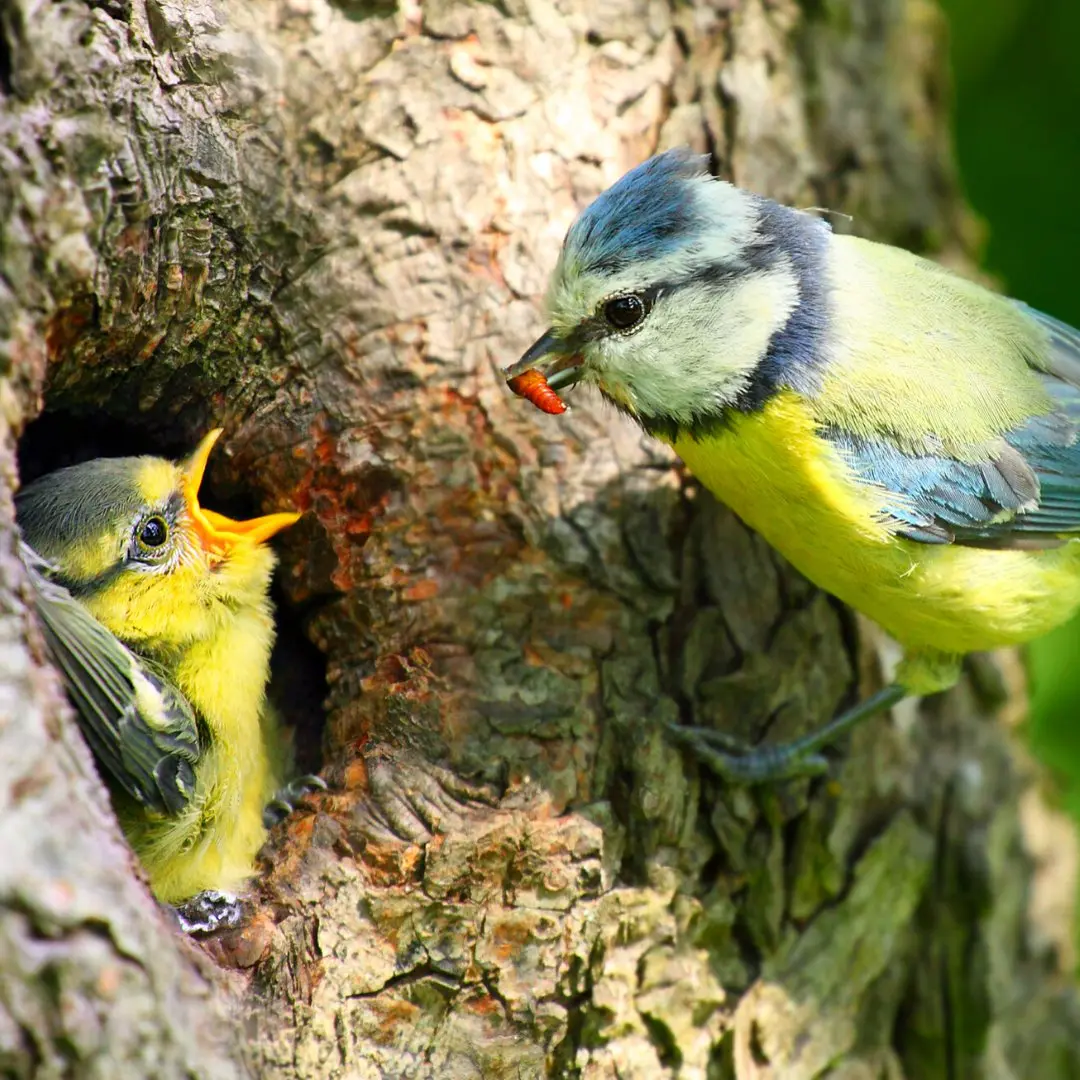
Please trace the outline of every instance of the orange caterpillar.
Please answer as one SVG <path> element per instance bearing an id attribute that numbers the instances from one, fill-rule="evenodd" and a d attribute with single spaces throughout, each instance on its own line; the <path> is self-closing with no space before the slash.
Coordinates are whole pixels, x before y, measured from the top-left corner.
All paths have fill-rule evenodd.
<path id="1" fill-rule="evenodd" d="M 553 415 L 564 413 L 568 408 L 555 391 L 548 384 L 546 377 L 539 370 L 531 369 L 507 380 L 508 386 L 515 394 L 524 398 L 541 411 Z"/>

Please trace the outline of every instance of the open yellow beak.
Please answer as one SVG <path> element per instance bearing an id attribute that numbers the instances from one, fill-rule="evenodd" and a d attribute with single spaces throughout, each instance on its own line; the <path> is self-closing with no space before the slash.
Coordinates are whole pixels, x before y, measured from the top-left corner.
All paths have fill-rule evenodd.
<path id="1" fill-rule="evenodd" d="M 239 544 L 257 545 L 267 540 L 279 531 L 293 524 L 301 517 L 300 513 L 277 513 L 242 521 L 237 521 L 199 506 L 198 494 L 209 456 L 223 429 L 213 429 L 201 440 L 183 468 L 182 493 L 196 533 L 205 549 L 210 552 L 227 553 Z"/>

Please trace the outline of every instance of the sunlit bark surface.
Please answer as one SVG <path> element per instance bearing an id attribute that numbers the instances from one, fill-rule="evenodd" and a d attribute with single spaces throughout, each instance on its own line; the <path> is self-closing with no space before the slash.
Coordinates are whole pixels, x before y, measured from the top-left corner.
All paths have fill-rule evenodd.
<path id="1" fill-rule="evenodd" d="M 713 723 L 749 740 L 791 738 L 879 683 L 886 646 L 690 483 L 668 452 L 582 392 L 566 417 L 545 417 L 508 395 L 498 373 L 544 328 L 538 302 L 567 226 L 585 203 L 652 150 L 684 142 L 712 154 L 724 176 L 783 201 L 844 211 L 834 224 L 965 264 L 975 238 L 949 161 L 942 18 L 925 0 L 423 3 L 11 0 L 0 12 L 0 341 L 0 540 L 0 1063 L 11 1076 L 749 1078 L 1065 1078 L 1080 1075 L 1080 1018 L 1060 952 L 1068 935 L 1067 829 L 1056 844 L 997 709 L 1023 690 L 986 663 L 954 694 L 868 725 L 839 751 L 831 778 L 759 790 L 722 787 L 663 737 L 666 722 Z M 305 767 L 322 767 L 331 787 L 273 832 L 245 926 L 192 947 L 144 894 L 28 619 L 11 530 L 16 441 L 43 407 L 19 448 L 26 474 L 96 452 L 183 452 L 212 424 L 228 429 L 208 482 L 221 505 L 308 511 L 283 538 L 276 693 Z"/>

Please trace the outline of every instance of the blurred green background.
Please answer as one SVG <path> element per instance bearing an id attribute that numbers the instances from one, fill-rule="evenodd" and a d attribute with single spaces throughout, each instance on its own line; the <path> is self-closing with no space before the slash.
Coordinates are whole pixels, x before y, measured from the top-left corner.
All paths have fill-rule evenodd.
<path id="1" fill-rule="evenodd" d="M 940 0 L 950 20 L 950 47 L 954 76 L 956 146 L 963 183 L 970 202 L 990 228 L 983 262 L 1009 293 L 1076 326 L 1080 326 L 1080 76 L 1080 0 Z M 1063 803 L 1080 821 L 1080 619 L 1029 647 L 1029 662 L 1034 694 L 1029 729 L 1034 750 L 1060 781 Z"/>

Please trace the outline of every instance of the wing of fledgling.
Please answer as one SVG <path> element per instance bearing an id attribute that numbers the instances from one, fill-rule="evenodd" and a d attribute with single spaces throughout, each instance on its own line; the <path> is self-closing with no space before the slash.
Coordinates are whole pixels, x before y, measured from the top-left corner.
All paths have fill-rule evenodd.
<path id="1" fill-rule="evenodd" d="M 200 755 L 198 724 L 190 704 L 176 688 L 142 658 L 130 650 L 78 603 L 67 589 L 50 579 L 50 566 L 23 543 L 20 551 L 33 591 L 34 606 L 50 656 L 57 667 L 91 749 L 111 780 L 149 810 L 168 815 L 178 814 L 192 798 L 195 786 L 194 767 Z"/>

